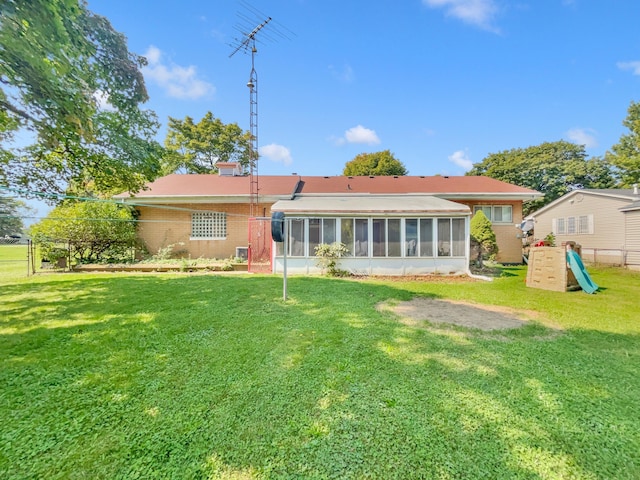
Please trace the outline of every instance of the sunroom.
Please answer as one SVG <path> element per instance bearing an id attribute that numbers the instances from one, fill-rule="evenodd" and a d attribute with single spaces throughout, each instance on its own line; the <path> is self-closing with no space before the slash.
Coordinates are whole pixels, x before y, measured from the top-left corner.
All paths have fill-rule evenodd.
<path id="1" fill-rule="evenodd" d="M 339 268 L 357 275 L 402 275 L 453 274 L 467 272 L 469 263 L 469 226 L 470 210 L 467 206 L 429 195 L 366 195 L 328 196 L 302 196 L 289 200 L 281 200 L 272 205 L 272 212 L 284 212 L 287 235 L 285 242 L 276 245 L 272 266 L 275 273 L 284 271 L 284 250 L 286 246 L 287 273 L 306 274 L 320 273 L 315 254 L 315 247 L 322 243 L 342 242 L 346 247 L 349 253 L 339 261 Z"/>

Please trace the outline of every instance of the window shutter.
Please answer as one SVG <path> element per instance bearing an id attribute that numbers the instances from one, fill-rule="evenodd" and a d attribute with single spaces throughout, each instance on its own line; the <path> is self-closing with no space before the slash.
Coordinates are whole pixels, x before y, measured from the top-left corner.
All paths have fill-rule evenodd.
<path id="1" fill-rule="evenodd" d="M 593 214 L 589 214 L 588 217 L 588 233 L 590 234 L 594 234 L 594 216 Z"/>
<path id="2" fill-rule="evenodd" d="M 552 222 L 552 233 L 555 235 L 557 235 L 557 219 L 555 218 L 553 218 L 551 224 Z"/>

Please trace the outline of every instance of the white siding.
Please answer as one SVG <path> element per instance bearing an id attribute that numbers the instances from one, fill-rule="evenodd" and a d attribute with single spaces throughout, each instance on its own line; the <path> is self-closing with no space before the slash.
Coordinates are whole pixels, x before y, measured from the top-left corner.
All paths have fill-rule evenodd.
<path id="1" fill-rule="evenodd" d="M 640 211 L 630 211 L 625 214 L 625 221 L 626 233 L 625 231 L 626 249 L 629 250 L 627 255 L 626 264 L 632 267 L 640 267 Z"/>
<path id="2" fill-rule="evenodd" d="M 564 241 L 574 241 L 587 248 L 620 250 L 625 248 L 625 214 L 618 210 L 629 204 L 629 200 L 601 196 L 585 192 L 580 195 L 573 195 L 569 198 L 559 202 L 553 207 L 535 216 L 534 234 L 536 239 L 542 239 L 557 227 L 557 218 L 574 218 L 577 226 L 580 216 L 592 216 L 589 220 L 589 230 L 594 233 L 584 234 L 577 233 L 556 235 L 557 244 Z"/>

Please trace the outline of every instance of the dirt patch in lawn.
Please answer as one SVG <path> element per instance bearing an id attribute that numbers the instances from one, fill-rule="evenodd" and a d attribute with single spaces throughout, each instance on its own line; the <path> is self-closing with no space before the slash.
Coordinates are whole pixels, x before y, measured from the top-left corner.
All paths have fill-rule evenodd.
<path id="1" fill-rule="evenodd" d="M 411 326 L 419 326 L 426 321 L 434 323 L 448 324 L 488 331 L 520 328 L 537 317 L 537 312 L 519 311 L 504 307 L 490 306 L 472 304 L 456 301 L 418 297 L 408 301 L 395 304 L 383 303 L 376 307 L 381 311 L 391 311 L 399 316 L 402 323 Z"/>

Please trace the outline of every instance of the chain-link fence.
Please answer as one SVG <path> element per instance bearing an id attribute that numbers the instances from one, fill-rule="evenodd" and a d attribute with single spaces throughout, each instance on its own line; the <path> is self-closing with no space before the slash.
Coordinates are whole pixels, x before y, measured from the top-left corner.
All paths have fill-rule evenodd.
<path id="1" fill-rule="evenodd" d="M 7 278 L 14 276 L 24 276 L 33 274 L 35 265 L 32 261 L 32 245 L 29 239 L 9 237 L 4 237 L 0 239 L 0 276 Z"/>

